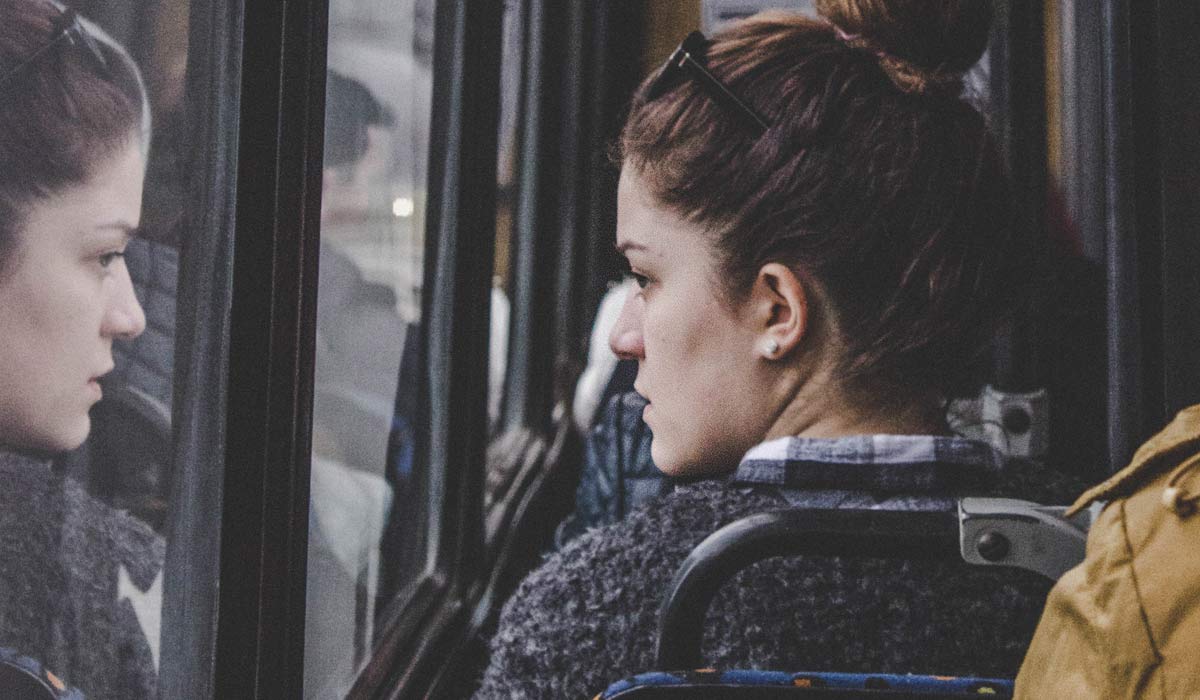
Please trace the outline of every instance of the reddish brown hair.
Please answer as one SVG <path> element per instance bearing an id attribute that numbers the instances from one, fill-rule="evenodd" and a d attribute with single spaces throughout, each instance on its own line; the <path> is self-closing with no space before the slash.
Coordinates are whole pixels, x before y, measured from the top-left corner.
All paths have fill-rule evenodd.
<path id="1" fill-rule="evenodd" d="M 97 40 L 109 68 L 105 68 L 82 43 L 56 38 L 54 21 L 62 15 L 56 5 L 40 0 L 0 0 L 0 75 L 9 75 L 0 86 L 0 271 L 14 252 L 27 210 L 36 201 L 86 181 L 98 164 L 138 138 L 143 119 L 143 103 L 139 80 L 125 57 L 118 54 L 109 41 Z M 53 46 L 29 61 L 52 42 Z"/>
<path id="2" fill-rule="evenodd" d="M 963 383 L 968 369 L 990 341 L 994 325 L 1013 304 L 1029 252 L 1029 240 L 1010 225 L 1010 198 L 1001 156 L 981 114 L 961 97 L 961 72 L 978 60 L 986 43 L 991 10 L 980 0 L 818 0 L 824 15 L 840 25 L 784 14 L 759 15 L 713 37 L 706 59 L 711 72 L 772 123 L 761 137 L 747 131 L 694 80 L 685 80 L 658 99 L 636 98 L 616 151 L 623 166 L 636 168 L 658 202 L 710 230 L 722 264 L 722 284 L 732 304 L 742 300 L 763 264 L 782 261 L 816 285 L 833 308 L 832 326 L 844 346 L 843 377 L 867 384 L 882 383 L 944 396 Z"/>

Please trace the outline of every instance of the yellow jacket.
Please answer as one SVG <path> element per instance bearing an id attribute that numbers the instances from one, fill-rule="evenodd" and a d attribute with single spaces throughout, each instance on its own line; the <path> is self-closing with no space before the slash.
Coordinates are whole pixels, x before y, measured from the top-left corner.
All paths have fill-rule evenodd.
<path id="1" fill-rule="evenodd" d="M 1085 560 L 1061 578 L 1051 594 L 1016 683 L 1016 698 L 1047 700 L 1083 698 L 1167 698 L 1172 700 L 1200 698 L 1200 437 L 1200 408 L 1198 404 L 1182 411 L 1168 427 L 1140 448 L 1129 467 L 1083 495 L 1071 509 L 1077 511 L 1100 499 L 1110 501 L 1090 529 Z"/>

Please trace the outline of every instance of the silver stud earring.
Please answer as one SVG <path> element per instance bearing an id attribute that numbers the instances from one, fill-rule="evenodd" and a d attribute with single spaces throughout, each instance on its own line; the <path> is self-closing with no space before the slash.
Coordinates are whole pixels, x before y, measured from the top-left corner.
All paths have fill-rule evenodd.
<path id="1" fill-rule="evenodd" d="M 777 341 L 773 340 L 767 340 L 764 346 L 764 350 L 768 356 L 773 356 L 779 351 L 780 347 Z"/>

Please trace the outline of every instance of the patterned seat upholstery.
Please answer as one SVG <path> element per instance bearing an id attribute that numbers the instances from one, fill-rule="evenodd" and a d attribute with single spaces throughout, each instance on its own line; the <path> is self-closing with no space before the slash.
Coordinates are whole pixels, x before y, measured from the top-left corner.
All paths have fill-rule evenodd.
<path id="1" fill-rule="evenodd" d="M 1011 698 L 1014 684 L 1009 680 L 966 678 L 916 675 L 788 672 L 757 670 L 700 670 L 689 672 L 652 672 L 619 681 L 597 696 L 595 700 L 630 700 L 655 697 L 702 698 L 730 697 L 761 698 L 792 696 L 808 698 L 823 697 L 890 697 L 923 698 L 966 697 Z"/>

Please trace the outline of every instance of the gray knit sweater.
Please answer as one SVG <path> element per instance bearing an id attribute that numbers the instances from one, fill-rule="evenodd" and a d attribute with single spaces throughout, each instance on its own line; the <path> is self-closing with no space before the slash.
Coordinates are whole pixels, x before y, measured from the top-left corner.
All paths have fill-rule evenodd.
<path id="1" fill-rule="evenodd" d="M 1014 676 L 1036 625 L 1050 583 L 1032 573 L 1005 569 L 981 570 L 958 564 L 794 557 L 766 560 L 741 573 L 717 595 L 709 612 L 703 649 L 705 659 L 714 667 Z M 779 494 L 768 489 L 734 488 L 724 482 L 710 481 L 687 486 L 634 512 L 623 522 L 588 532 L 551 557 L 522 583 L 503 611 L 478 698 L 590 698 L 618 679 L 653 669 L 653 653 L 659 605 L 673 575 L 691 549 L 714 530 L 746 515 L 787 506 Z M 1007 468 L 1006 483 L 989 489 L 990 494 L 1061 503 L 1075 494 L 1078 485 L 1069 479 L 1049 479 L 1033 465 L 1016 464 Z"/>
<path id="2" fill-rule="evenodd" d="M 134 700 L 157 697 L 157 677 L 151 645 L 138 617 L 155 617 L 147 611 L 155 596 L 150 592 L 161 573 L 165 544 L 146 524 L 93 498 L 76 482 L 53 473 L 46 462 L 0 449 L 0 646 L 11 647 L 43 663 L 48 669 L 82 691 L 89 700 Z"/>

